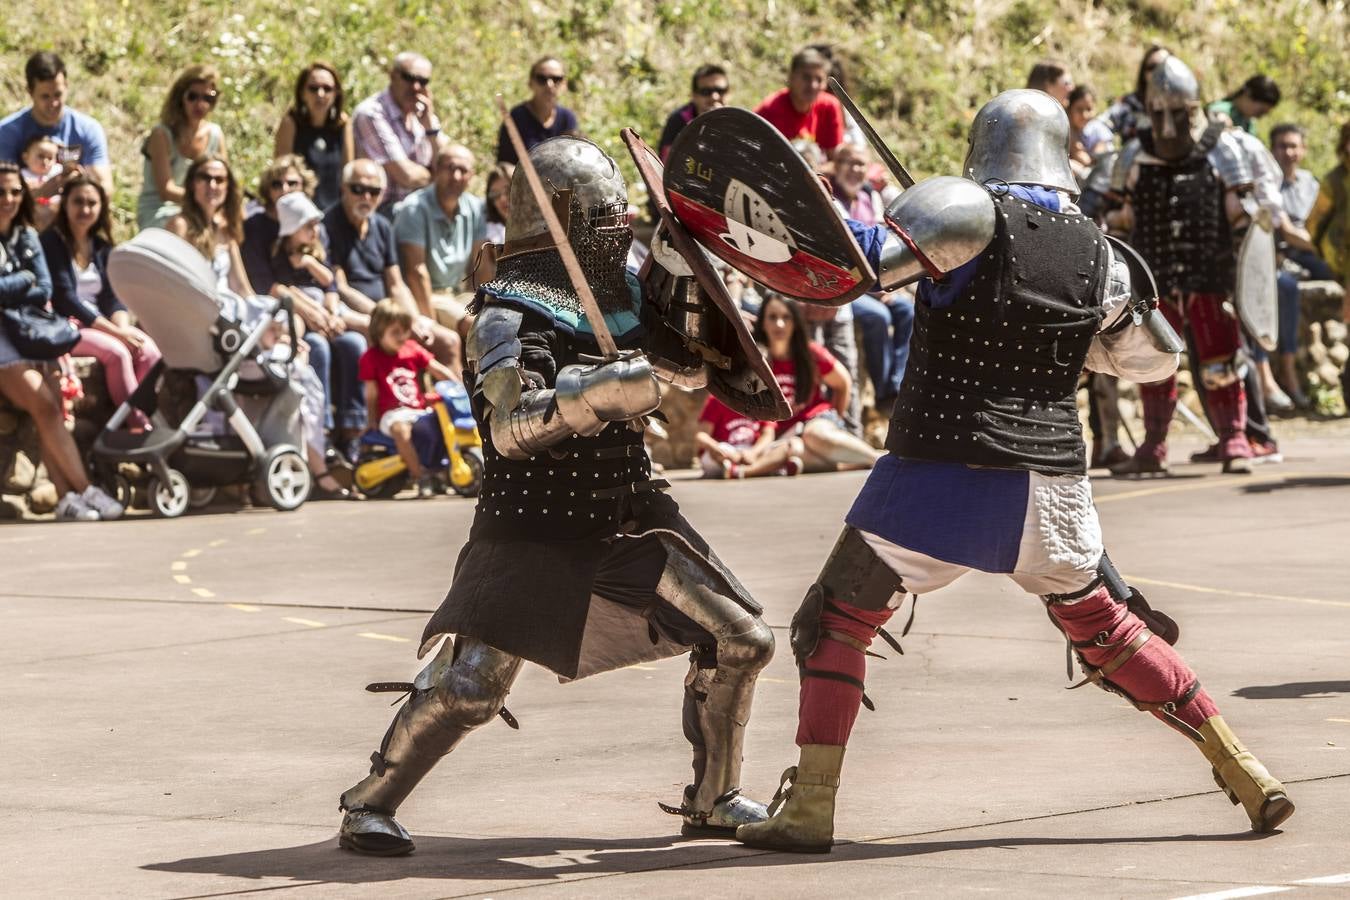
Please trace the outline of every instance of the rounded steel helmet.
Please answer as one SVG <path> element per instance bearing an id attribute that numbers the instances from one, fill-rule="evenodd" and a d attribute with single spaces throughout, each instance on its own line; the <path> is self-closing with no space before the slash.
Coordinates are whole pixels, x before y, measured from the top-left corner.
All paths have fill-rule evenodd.
<path id="1" fill-rule="evenodd" d="M 1151 112 L 1156 109 L 1161 110 L 1173 110 L 1200 102 L 1200 93 L 1198 81 L 1190 67 L 1177 57 L 1169 54 L 1150 74 L 1147 83 L 1145 97 L 1146 108 Z"/>
<path id="2" fill-rule="evenodd" d="M 1067 150 L 1069 123 L 1063 107 L 1055 98 L 1040 90 L 1018 89 L 1003 92 L 985 104 L 977 114 L 970 133 L 968 153 L 963 166 L 965 176 L 983 185 L 989 181 L 1046 186 L 1078 195 L 1079 189 L 1069 164 Z"/>
<path id="3" fill-rule="evenodd" d="M 599 230 L 627 228 L 628 203 L 624 178 L 616 163 L 594 142 L 575 136 L 559 136 L 542 142 L 531 149 L 529 156 L 546 191 L 552 193 L 554 210 L 569 235 L 580 225 Z M 551 241 L 538 237 L 548 234 L 547 226 L 522 168 L 517 166 L 510 184 L 510 215 L 505 237 L 507 247 L 523 242 L 551 245 Z M 570 223 L 571 214 L 579 209 L 581 222 Z"/>

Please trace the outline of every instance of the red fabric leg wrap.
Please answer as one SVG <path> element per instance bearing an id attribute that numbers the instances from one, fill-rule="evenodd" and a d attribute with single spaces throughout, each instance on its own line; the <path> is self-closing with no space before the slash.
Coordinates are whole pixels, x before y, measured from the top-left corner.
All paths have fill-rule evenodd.
<path id="1" fill-rule="evenodd" d="M 1076 642 L 1091 641 L 1105 631 L 1107 644 L 1121 643 L 1113 648 L 1091 647 L 1079 648 L 1087 662 L 1094 666 L 1104 666 L 1121 653 L 1124 648 L 1146 625 L 1123 604 L 1112 598 L 1104 585 L 1073 604 L 1049 604 L 1049 610 L 1070 638 Z M 1197 678 L 1174 648 L 1155 635 L 1149 638 L 1129 660 L 1106 679 L 1142 703 L 1161 703 L 1178 699 Z M 1188 703 L 1176 710 L 1175 716 L 1196 729 L 1208 718 L 1219 713 L 1211 697 L 1201 688 Z"/>
<path id="2" fill-rule="evenodd" d="M 1143 409 L 1145 437 L 1136 452 L 1137 456 L 1164 461 L 1167 455 L 1167 435 L 1178 400 L 1177 383 L 1174 375 L 1163 381 L 1139 386 Z"/>
<path id="3" fill-rule="evenodd" d="M 801 682 L 799 697 L 799 726 L 796 738 L 797 745 L 846 745 L 860 706 L 863 692 L 852 684 L 832 679 L 804 677 Z M 827 630 L 847 635 L 869 646 L 876 629 L 888 622 L 895 611 L 888 609 L 879 611 L 863 610 L 831 600 L 834 605 L 847 612 L 847 616 L 826 609 L 820 619 L 821 636 L 818 646 L 806 662 L 806 669 L 841 673 L 863 683 L 867 666 L 864 653 L 856 648 L 824 636 Z"/>
<path id="4" fill-rule="evenodd" d="M 1236 318 L 1223 310 L 1224 295 L 1196 293 L 1188 297 L 1187 318 L 1192 332 L 1196 353 L 1202 363 L 1230 360 L 1241 345 L 1240 325 Z M 1206 390 L 1207 407 L 1214 426 L 1220 437 L 1222 458 L 1251 457 L 1252 452 L 1245 434 L 1247 415 L 1245 391 L 1240 380 L 1233 384 L 1220 388 Z"/>

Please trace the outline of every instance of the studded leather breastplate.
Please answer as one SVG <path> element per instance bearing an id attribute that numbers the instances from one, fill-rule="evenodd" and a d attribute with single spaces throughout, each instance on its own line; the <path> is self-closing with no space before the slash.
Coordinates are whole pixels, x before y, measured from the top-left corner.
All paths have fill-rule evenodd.
<path id="1" fill-rule="evenodd" d="M 1165 296 L 1175 289 L 1185 293 L 1227 293 L 1232 290 L 1235 276 L 1234 250 L 1230 228 L 1224 205 L 1224 187 L 1207 156 L 1207 148 L 1198 145 L 1195 153 L 1183 162 L 1173 165 L 1140 164 L 1138 179 L 1131 196 L 1134 213 L 1134 226 L 1130 240 L 1151 268 L 1161 294 Z"/>
<path id="2" fill-rule="evenodd" d="M 1082 215 L 1053 212 L 1011 196 L 996 196 L 997 218 L 995 237 L 977 260 L 977 268 L 967 294 L 941 310 L 917 302 L 910 358 L 895 409 L 886 448 L 901 456 L 1052 473 L 1084 473 L 1087 467 L 1075 399 L 1078 377 L 1102 317 L 1101 302 L 1110 253 L 1097 227 Z"/>

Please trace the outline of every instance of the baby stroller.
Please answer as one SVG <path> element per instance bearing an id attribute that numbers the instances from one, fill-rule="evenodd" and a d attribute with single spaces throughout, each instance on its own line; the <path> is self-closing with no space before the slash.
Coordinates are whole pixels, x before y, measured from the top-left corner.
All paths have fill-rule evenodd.
<path id="1" fill-rule="evenodd" d="M 257 499 L 283 511 L 297 509 L 310 493 L 311 477 L 304 453 L 300 392 L 289 376 L 297 342 L 294 314 L 289 305 L 267 297 L 248 302 L 217 290 L 217 279 L 209 263 L 194 247 L 168 231 L 150 228 L 112 251 L 107 271 L 117 294 L 161 348 L 162 358 L 97 436 L 93 449 L 94 472 L 126 504 L 134 486 L 145 488 L 153 511 L 170 518 L 209 504 L 219 486 L 252 481 Z M 275 314 L 284 308 L 291 342 L 262 353 L 258 347 Z M 140 432 L 122 429 L 136 408 L 149 417 L 154 430 Z M 134 484 L 123 464 L 132 462 L 141 473 Z M 169 394 L 186 395 L 175 407 Z"/>
<path id="2" fill-rule="evenodd" d="M 481 487 L 483 475 L 482 443 L 464 386 L 456 381 L 442 381 L 435 384 L 435 393 L 426 395 L 432 412 L 425 415 L 414 424 L 412 431 L 413 443 L 422 466 L 461 496 L 476 497 Z M 354 478 L 356 486 L 371 498 L 391 498 L 408 483 L 408 471 L 392 439 L 377 431 L 369 431 L 360 438 L 360 454 Z"/>

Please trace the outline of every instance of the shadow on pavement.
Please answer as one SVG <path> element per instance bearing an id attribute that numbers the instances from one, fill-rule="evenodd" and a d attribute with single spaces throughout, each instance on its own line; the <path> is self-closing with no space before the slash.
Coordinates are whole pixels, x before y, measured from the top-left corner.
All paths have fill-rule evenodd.
<path id="1" fill-rule="evenodd" d="M 142 866 L 145 870 L 255 878 L 286 878 L 299 882 L 349 884 L 390 882 L 413 878 L 530 881 L 549 879 L 568 880 L 587 875 L 632 874 L 675 868 L 690 870 L 890 859 L 947 852 L 989 849 L 1187 842 L 1222 842 L 1267 837 L 1244 832 L 1235 834 L 1116 837 L 1016 837 L 900 843 L 842 843 L 829 855 L 781 853 L 749 849 L 725 840 L 683 840 L 677 837 L 598 840 L 583 838 L 496 838 L 414 837 L 418 849 L 412 856 L 394 859 L 366 857 L 338 849 L 335 839 L 309 845 L 191 858 Z"/>
<path id="2" fill-rule="evenodd" d="M 1299 682 L 1271 685 L 1248 686 L 1234 690 L 1233 695 L 1247 699 L 1297 699 L 1350 693 L 1350 681 Z"/>
<path id="3" fill-rule="evenodd" d="M 1350 486 L 1350 477 L 1316 476 L 1293 477 L 1280 481 L 1276 481 L 1247 485 L 1242 488 L 1243 493 L 1250 494 L 1264 494 L 1294 488 L 1325 488 Z"/>

